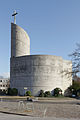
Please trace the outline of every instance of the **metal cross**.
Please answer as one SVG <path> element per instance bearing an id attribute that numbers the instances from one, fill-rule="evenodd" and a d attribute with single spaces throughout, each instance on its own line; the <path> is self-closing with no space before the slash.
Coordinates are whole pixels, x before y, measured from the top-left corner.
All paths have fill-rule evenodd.
<path id="1" fill-rule="evenodd" d="M 13 17 L 14 15 L 14 24 L 16 24 L 16 16 L 18 13 L 16 11 L 16 9 L 12 15 Z"/>

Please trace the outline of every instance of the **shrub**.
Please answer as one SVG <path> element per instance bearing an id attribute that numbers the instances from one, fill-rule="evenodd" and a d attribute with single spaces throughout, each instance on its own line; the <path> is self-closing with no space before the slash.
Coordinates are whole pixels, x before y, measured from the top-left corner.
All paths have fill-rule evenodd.
<path id="1" fill-rule="evenodd" d="M 42 90 L 40 90 L 39 97 L 44 97 L 44 91 Z"/>
<path id="2" fill-rule="evenodd" d="M 12 96 L 16 96 L 18 94 L 18 90 L 15 88 L 10 89 L 12 88 L 8 88 L 8 93 L 7 94 Z"/>
<path id="3" fill-rule="evenodd" d="M 47 91 L 44 93 L 44 97 L 50 97 L 51 95 L 50 91 Z"/>
<path id="4" fill-rule="evenodd" d="M 67 97 L 71 97 L 72 95 L 72 93 L 70 89 L 68 87 L 64 92 L 64 96 Z"/>
<path id="5" fill-rule="evenodd" d="M 5 90 L 1 91 L 3 90 L 0 90 L 0 95 L 6 95 L 6 91 Z"/>
<path id="6" fill-rule="evenodd" d="M 11 95 L 12 95 L 12 89 L 10 88 L 8 88 L 8 93 L 6 94 Z"/>
<path id="7" fill-rule="evenodd" d="M 54 91 L 54 95 L 55 97 L 63 95 L 62 94 L 62 90 L 59 88 L 55 88 Z"/>
<path id="8" fill-rule="evenodd" d="M 80 89 L 78 89 L 77 92 L 77 96 L 80 97 Z"/>
<path id="9" fill-rule="evenodd" d="M 31 96 L 31 91 L 26 91 L 26 95 L 25 93 L 26 96 Z"/>
<path id="10" fill-rule="evenodd" d="M 18 90 L 15 88 L 13 88 L 12 91 L 12 95 L 16 96 L 17 94 L 18 96 Z"/>
<path id="11" fill-rule="evenodd" d="M 79 96 L 77 94 L 77 90 L 79 93 L 80 87 L 80 82 L 76 81 L 73 81 L 73 84 L 69 87 L 67 88 L 70 90 L 71 94 L 73 94 L 77 96 Z"/>

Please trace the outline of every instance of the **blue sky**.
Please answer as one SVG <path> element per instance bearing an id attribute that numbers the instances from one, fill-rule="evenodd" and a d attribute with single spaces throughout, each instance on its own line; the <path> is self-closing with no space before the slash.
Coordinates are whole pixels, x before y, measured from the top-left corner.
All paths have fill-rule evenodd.
<path id="1" fill-rule="evenodd" d="M 15 8 L 18 13 L 17 17 L 16 18 L 17 24 L 25 30 L 26 30 L 30 38 L 31 48 L 31 54 L 48 54 L 52 55 L 61 56 L 65 59 L 70 59 L 68 56 L 68 54 L 72 53 L 72 52 L 76 47 L 76 43 L 80 43 L 80 0 L 0 0 L 0 57 L 0 75 L 7 75 L 8 72 L 9 74 L 10 68 L 10 63 L 9 65 L 10 59 L 10 52 L 11 32 L 11 22 L 13 22 L 13 17 L 11 16 Z"/>

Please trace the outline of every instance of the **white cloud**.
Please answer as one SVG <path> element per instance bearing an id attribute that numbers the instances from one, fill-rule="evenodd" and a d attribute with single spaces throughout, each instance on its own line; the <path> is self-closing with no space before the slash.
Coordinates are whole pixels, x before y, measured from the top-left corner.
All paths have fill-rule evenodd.
<path id="1" fill-rule="evenodd" d="M 4 73 L 0 74 L 1 77 L 6 78 L 10 78 L 10 73 L 8 72 L 6 73 Z"/>

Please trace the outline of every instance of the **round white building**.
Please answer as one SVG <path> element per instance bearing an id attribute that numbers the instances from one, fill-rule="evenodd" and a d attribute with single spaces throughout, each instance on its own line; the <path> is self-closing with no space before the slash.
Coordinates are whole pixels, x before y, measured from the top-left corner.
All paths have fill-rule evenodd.
<path id="1" fill-rule="evenodd" d="M 27 90 L 30 90 L 32 94 L 32 95 L 37 96 L 39 94 L 40 90 L 48 91 L 52 91 L 57 87 L 62 89 L 64 94 L 65 92 L 65 91 L 72 83 L 72 77 L 70 77 L 63 75 L 62 71 L 67 70 L 71 71 L 72 67 L 72 65 L 71 61 L 61 59 L 63 58 L 51 55 L 30 55 L 30 41 L 28 36 L 26 32 L 20 27 L 15 24 L 12 23 L 11 26 L 11 52 L 10 69 L 10 84 L 11 88 L 17 88 L 18 90 L 19 95 L 24 95 L 25 93 L 25 87 L 27 92 Z"/>

